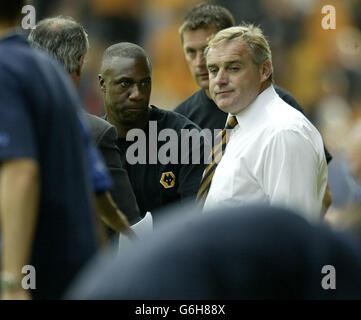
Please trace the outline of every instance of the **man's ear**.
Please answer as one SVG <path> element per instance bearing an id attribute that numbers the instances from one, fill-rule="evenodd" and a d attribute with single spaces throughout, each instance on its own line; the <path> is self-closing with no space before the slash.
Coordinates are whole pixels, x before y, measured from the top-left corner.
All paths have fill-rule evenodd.
<path id="1" fill-rule="evenodd" d="M 272 68 L 271 61 L 267 59 L 266 61 L 265 61 L 261 64 L 259 69 L 260 73 L 260 77 L 261 83 L 262 83 L 270 79 L 272 72 Z"/>
<path id="2" fill-rule="evenodd" d="M 106 88 L 105 81 L 101 74 L 98 74 L 98 78 L 101 91 L 104 93 L 106 92 Z"/>

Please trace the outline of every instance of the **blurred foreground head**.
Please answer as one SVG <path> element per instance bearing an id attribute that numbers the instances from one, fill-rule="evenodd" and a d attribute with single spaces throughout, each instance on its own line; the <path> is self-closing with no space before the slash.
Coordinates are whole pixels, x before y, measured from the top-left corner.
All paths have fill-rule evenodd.
<path id="1" fill-rule="evenodd" d="M 181 218 L 164 222 L 163 227 L 143 241 L 131 245 L 116 258 L 100 257 L 83 272 L 66 297 L 72 299 L 361 299 L 361 249 L 358 243 L 344 234 L 334 232 L 324 225 L 311 225 L 299 215 L 284 209 L 258 206 L 228 209 L 204 216 Z M 179 207 L 171 215 L 189 211 L 189 208 Z M 333 269 L 337 275 L 333 283 Z M 334 283 L 337 289 L 331 289 Z"/>

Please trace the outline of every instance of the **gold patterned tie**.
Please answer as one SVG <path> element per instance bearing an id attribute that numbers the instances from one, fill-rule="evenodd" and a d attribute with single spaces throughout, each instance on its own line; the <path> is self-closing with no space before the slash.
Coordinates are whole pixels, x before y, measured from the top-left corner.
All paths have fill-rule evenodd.
<path id="1" fill-rule="evenodd" d="M 198 205 L 203 206 L 204 203 L 210 188 L 211 182 L 215 172 L 215 170 L 223 155 L 228 141 L 229 134 L 227 134 L 227 130 L 232 129 L 236 126 L 238 122 L 235 116 L 231 116 L 228 120 L 225 128 L 217 135 L 216 140 L 220 142 L 213 147 L 210 157 L 212 161 L 206 168 L 204 172 L 200 183 L 200 187 L 197 194 L 196 198 Z"/>

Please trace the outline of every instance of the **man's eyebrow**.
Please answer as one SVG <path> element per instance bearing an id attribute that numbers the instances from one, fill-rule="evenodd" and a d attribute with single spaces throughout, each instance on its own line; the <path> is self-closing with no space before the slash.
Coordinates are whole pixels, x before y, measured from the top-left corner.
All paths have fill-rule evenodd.
<path id="1" fill-rule="evenodd" d="M 228 66 L 232 64 L 241 64 L 242 66 L 243 62 L 240 60 L 233 60 L 229 61 L 225 61 L 223 64 L 223 65 Z M 212 64 L 207 64 L 207 67 L 211 67 L 218 66 L 218 64 L 214 63 L 210 63 Z"/>
<path id="2" fill-rule="evenodd" d="M 114 77 L 114 82 L 128 81 L 132 83 L 136 82 L 134 78 L 129 77 L 125 76 L 120 76 L 115 78 Z M 139 83 L 146 81 L 151 81 L 151 77 L 149 76 L 146 77 L 139 80 Z"/>
<path id="3" fill-rule="evenodd" d="M 191 46 L 187 46 L 186 45 L 185 50 L 187 50 L 202 51 L 204 55 L 204 52 L 207 47 L 207 45 L 204 46 L 199 48 L 195 48 Z"/>
<path id="4" fill-rule="evenodd" d="M 139 82 L 150 81 L 151 81 L 151 77 L 149 76 L 146 77 L 141 79 Z"/>
<path id="5" fill-rule="evenodd" d="M 212 67 L 216 67 L 217 65 L 213 63 L 214 64 L 207 64 L 207 68 Z"/>
<path id="6" fill-rule="evenodd" d="M 129 77 L 125 76 L 122 75 L 122 76 L 115 77 L 114 80 L 115 82 L 120 81 L 126 80 L 129 81 L 133 81 L 133 79 Z"/>
<path id="7" fill-rule="evenodd" d="M 226 60 L 225 65 L 229 65 L 239 63 L 237 64 L 242 64 L 244 63 L 240 60 L 230 60 L 232 61 L 227 61 Z"/>

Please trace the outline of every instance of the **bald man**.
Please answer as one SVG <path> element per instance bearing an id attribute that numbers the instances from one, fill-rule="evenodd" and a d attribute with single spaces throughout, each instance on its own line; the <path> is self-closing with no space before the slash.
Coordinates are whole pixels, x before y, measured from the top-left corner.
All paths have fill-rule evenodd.
<path id="1" fill-rule="evenodd" d="M 135 44 L 123 42 L 111 46 L 104 52 L 99 80 L 101 90 L 104 94 L 104 101 L 106 113 L 105 119 L 118 129 L 118 139 L 117 144 L 121 152 L 123 167 L 127 170 L 140 210 L 143 216 L 147 211 L 151 212 L 160 207 L 178 201 L 195 198 L 199 185 L 204 166 L 198 163 L 192 164 L 192 151 L 200 151 L 200 159 L 203 159 L 203 142 L 196 146 L 200 150 L 195 150 L 191 145 L 183 152 L 177 153 L 174 158 L 169 161 L 160 158 L 158 151 L 169 146 L 169 142 L 158 139 L 160 132 L 164 129 L 172 129 L 175 135 L 175 144 L 180 148 L 183 142 L 181 135 L 183 129 L 200 131 L 198 126 L 183 116 L 171 111 L 163 110 L 149 104 L 151 89 L 151 75 L 152 67 L 148 54 L 140 47 Z M 138 151 L 138 157 L 144 156 L 144 161 L 129 161 L 129 153 L 126 157 L 128 148 L 134 143 L 126 139 L 127 135 L 132 129 L 140 129 L 144 134 L 144 150 Z M 187 165 L 181 160 L 186 155 L 190 160 Z"/>

